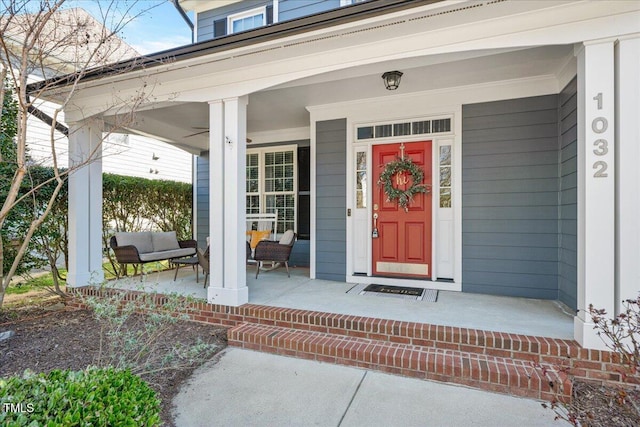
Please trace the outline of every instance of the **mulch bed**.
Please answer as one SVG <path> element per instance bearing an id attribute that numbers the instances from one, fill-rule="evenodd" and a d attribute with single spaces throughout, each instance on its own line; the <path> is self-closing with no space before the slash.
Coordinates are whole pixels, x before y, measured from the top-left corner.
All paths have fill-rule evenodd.
<path id="1" fill-rule="evenodd" d="M 0 333 L 9 330 L 15 331 L 15 335 L 7 340 L 0 341 L 0 377 L 19 375 L 26 369 L 36 372 L 46 372 L 57 369 L 81 370 L 94 363 L 100 345 L 100 326 L 88 310 L 78 310 L 66 308 L 58 302 L 52 306 L 29 307 L 17 310 L 0 310 Z M 204 362 L 178 370 L 163 371 L 142 377 L 156 392 L 161 402 L 161 416 L 166 426 L 174 426 L 171 416 L 173 398 L 178 392 L 184 381 L 188 379 L 193 371 Z M 191 322 L 181 321 L 172 325 L 170 330 L 163 336 L 163 341 L 167 343 L 193 344 L 199 340 L 216 345 L 217 353 L 227 346 L 225 328 Z M 169 350 L 171 346 L 161 346 L 161 351 Z"/>
<path id="2" fill-rule="evenodd" d="M 55 369 L 81 370 L 94 363 L 99 346 L 100 326 L 88 310 L 70 310 L 58 303 L 52 306 L 25 307 L 20 309 L 0 311 L 0 333 L 12 329 L 16 334 L 12 338 L 0 342 L 0 377 L 21 374 L 26 368 L 39 373 Z M 574 386 L 574 398 L 570 406 L 574 413 L 581 414 L 582 426 L 623 427 L 640 425 L 640 394 L 633 390 L 621 401 L 616 390 L 588 383 L 576 382 Z M 173 397 L 177 394 L 180 388 L 201 363 L 185 369 L 161 372 L 143 377 L 156 391 L 162 403 L 161 417 L 166 426 L 174 426 L 171 413 Z M 195 343 L 199 338 L 205 342 L 217 345 L 218 352 L 226 347 L 226 328 L 191 322 L 177 322 L 164 337 L 166 343 Z"/>

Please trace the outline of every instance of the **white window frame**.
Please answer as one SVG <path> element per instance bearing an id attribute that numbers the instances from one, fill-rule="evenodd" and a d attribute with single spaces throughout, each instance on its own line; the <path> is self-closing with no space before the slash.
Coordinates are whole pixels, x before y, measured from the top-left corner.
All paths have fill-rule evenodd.
<path id="1" fill-rule="evenodd" d="M 297 233 L 298 217 L 297 218 L 298 202 L 298 174 L 297 145 L 282 145 L 260 148 L 252 148 L 246 150 L 246 155 L 258 154 L 258 190 L 257 195 L 259 196 L 260 206 L 259 210 L 261 214 L 266 212 L 266 198 L 270 195 L 294 195 L 293 231 Z M 293 151 L 293 191 L 269 192 L 265 192 L 265 158 L 267 153 L 278 152 L 282 152 L 286 151 Z M 256 193 L 247 193 L 247 196 L 252 195 L 256 195 Z M 278 223 L 283 222 L 279 218 Z"/>
<path id="2" fill-rule="evenodd" d="M 227 16 L 227 33 L 230 34 L 234 33 L 233 28 L 233 24 L 235 21 L 262 14 L 263 18 L 262 26 L 265 26 L 267 17 L 266 14 L 266 5 L 261 7 L 259 7 Z"/>

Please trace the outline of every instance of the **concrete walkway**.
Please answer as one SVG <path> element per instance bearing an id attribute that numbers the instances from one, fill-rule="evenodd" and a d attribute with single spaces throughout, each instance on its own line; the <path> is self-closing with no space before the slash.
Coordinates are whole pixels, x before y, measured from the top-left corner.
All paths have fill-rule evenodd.
<path id="1" fill-rule="evenodd" d="M 175 423 L 179 427 L 200 426 L 339 426 L 343 427 L 364 426 L 404 427 L 417 426 L 519 426 L 563 426 L 568 425 L 554 419 L 554 412 L 543 408 L 538 401 L 485 392 L 458 386 L 401 377 L 371 371 L 238 349 L 229 347 L 220 357 L 219 362 L 207 364 L 195 372 L 189 384 L 183 388 L 173 402 L 176 406 Z"/>

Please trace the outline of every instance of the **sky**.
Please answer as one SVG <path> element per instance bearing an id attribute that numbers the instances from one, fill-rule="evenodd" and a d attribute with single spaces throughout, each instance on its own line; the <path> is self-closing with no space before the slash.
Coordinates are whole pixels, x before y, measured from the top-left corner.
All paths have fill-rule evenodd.
<path id="1" fill-rule="evenodd" d="M 129 20 L 118 35 L 141 54 L 153 53 L 176 47 L 191 44 L 191 30 L 170 0 L 70 0 L 64 7 L 81 7 L 90 13 L 100 21 L 105 12 L 112 3 L 115 5 L 114 13 L 109 13 L 110 16 L 128 16 Z M 193 13 L 189 17 L 193 22 Z"/>

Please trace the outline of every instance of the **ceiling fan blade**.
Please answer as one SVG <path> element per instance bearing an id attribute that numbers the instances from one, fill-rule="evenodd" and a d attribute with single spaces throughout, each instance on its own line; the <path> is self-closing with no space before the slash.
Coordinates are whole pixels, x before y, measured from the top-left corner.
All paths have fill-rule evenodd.
<path id="1" fill-rule="evenodd" d="M 199 135 L 207 133 L 209 133 L 209 130 L 205 130 L 205 131 L 195 133 L 182 137 L 184 138 L 188 138 Z"/>

